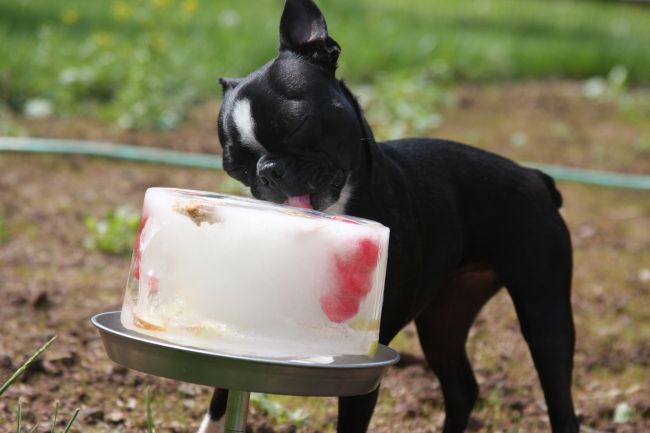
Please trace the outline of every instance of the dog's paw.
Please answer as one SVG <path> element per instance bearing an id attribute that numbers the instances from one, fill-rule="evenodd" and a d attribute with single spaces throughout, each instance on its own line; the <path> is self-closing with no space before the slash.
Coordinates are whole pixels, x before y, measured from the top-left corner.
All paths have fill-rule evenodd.
<path id="1" fill-rule="evenodd" d="M 197 432 L 198 433 L 222 433 L 224 430 L 224 418 L 217 421 L 211 420 L 209 414 L 206 414 L 203 419 L 201 424 Z"/>

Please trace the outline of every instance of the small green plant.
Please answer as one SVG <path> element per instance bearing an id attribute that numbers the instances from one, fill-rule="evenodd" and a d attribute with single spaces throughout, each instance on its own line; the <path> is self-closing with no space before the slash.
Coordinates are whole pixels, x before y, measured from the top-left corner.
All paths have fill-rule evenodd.
<path id="1" fill-rule="evenodd" d="M 105 215 L 103 219 L 98 219 L 93 216 L 85 216 L 84 222 L 90 234 L 83 245 L 90 250 L 97 250 L 108 254 L 121 255 L 129 254 L 132 249 L 139 221 L 139 215 L 132 210 L 127 206 L 121 206 L 113 210 L 109 210 Z"/>
<path id="2" fill-rule="evenodd" d="M 0 244 L 1 244 L 8 240 L 9 236 L 8 228 L 4 217 L 2 213 L 0 213 Z"/>
<path id="3" fill-rule="evenodd" d="M 587 99 L 599 102 L 605 102 L 614 103 L 624 116 L 626 120 L 634 124 L 645 125 L 647 122 L 647 118 L 650 113 L 650 105 L 648 102 L 648 94 L 645 92 L 631 92 L 630 87 L 629 72 L 627 67 L 623 65 L 616 65 L 610 69 L 609 73 L 605 76 L 598 76 L 590 78 L 583 83 L 582 90 L 582 95 Z M 643 137 L 639 147 L 643 152 Z"/>
<path id="4" fill-rule="evenodd" d="M 634 410 L 627 402 L 622 402 L 617 404 L 614 411 L 613 418 L 614 423 L 618 423 L 618 424 L 630 422 L 634 417 Z"/>
<path id="5" fill-rule="evenodd" d="M 22 366 L 18 368 L 6 382 L 0 386 L 0 396 L 2 396 L 9 388 L 29 367 L 55 340 L 57 336 L 54 336 L 41 346 Z M 16 432 L 21 433 L 22 425 L 22 405 L 19 399 L 17 414 L 17 427 Z M 61 433 L 68 433 L 77 417 L 80 409 L 77 408 Z M 55 428 L 59 410 L 59 403 L 57 400 L 52 421 L 51 433 L 55 433 Z M 35 432 L 38 426 L 37 422 L 30 431 L 29 429 L 29 433 Z"/>
<path id="6" fill-rule="evenodd" d="M 261 393 L 252 393 L 250 401 L 252 405 L 265 412 L 271 419 L 275 423 L 290 423 L 298 427 L 302 426 L 307 419 L 308 415 L 303 409 L 291 410 L 286 407 L 279 402 L 271 399 L 265 394 Z"/>
<path id="7" fill-rule="evenodd" d="M 628 69 L 622 65 L 616 65 L 611 69 L 606 77 L 595 77 L 591 78 L 584 83 L 582 90 L 583 95 L 588 99 L 599 100 L 617 100 L 624 96 L 628 87 Z"/>

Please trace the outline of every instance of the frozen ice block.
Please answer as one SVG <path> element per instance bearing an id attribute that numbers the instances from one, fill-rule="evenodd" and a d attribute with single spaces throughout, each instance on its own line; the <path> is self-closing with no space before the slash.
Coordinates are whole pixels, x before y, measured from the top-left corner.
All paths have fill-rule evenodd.
<path id="1" fill-rule="evenodd" d="M 336 356 L 346 354 L 373 354 L 377 344 L 388 248 L 389 229 L 376 222 L 345 216 L 332 215 L 255 200 L 197 191 L 151 187 L 146 192 L 120 319 L 126 328 L 180 344 L 229 353 L 298 359 Z"/>

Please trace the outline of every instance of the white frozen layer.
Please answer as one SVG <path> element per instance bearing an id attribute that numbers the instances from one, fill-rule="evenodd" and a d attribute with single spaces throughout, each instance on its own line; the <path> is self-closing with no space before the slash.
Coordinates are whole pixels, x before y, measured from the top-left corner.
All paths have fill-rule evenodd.
<path id="1" fill-rule="evenodd" d="M 334 216 L 252 200 L 186 190 L 150 188 L 145 195 L 141 225 L 135 247 L 121 320 L 126 327 L 178 343 L 230 353 L 296 358 L 373 353 L 377 341 L 386 263 L 389 231 L 386 227 L 370 221 Z"/>

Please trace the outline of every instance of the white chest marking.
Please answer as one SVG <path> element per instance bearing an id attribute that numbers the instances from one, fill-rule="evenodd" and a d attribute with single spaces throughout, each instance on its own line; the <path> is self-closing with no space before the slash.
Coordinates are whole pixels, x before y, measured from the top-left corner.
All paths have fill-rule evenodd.
<path id="1" fill-rule="evenodd" d="M 346 182 L 340 193 L 338 200 L 324 211 L 330 213 L 341 214 L 345 214 L 347 204 L 352 195 L 353 188 L 349 181 L 346 180 Z"/>
<path id="2" fill-rule="evenodd" d="M 255 136 L 255 123 L 252 117 L 250 101 L 244 98 L 235 102 L 232 111 L 232 118 L 241 138 L 242 144 L 256 151 L 265 153 L 264 149 Z"/>

